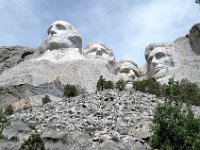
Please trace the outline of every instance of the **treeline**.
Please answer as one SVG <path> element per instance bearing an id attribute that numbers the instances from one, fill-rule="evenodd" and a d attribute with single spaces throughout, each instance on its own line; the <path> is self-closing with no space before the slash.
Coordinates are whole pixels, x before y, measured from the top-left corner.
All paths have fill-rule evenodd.
<path id="1" fill-rule="evenodd" d="M 168 85 L 171 81 L 172 82 L 174 83 L 172 91 L 170 91 L 171 93 L 176 95 L 176 99 L 177 99 L 185 103 L 188 103 L 192 105 L 196 105 L 200 106 L 200 89 L 197 85 L 197 84 L 189 82 L 187 79 L 184 79 L 180 81 L 176 81 L 173 79 L 169 79 Z M 147 93 L 154 94 L 159 97 L 161 96 L 165 97 L 167 96 L 169 91 L 165 88 L 168 86 L 166 84 L 162 85 L 153 78 L 151 79 L 139 81 L 134 81 L 133 84 L 133 88 L 139 91 L 141 91 Z"/>

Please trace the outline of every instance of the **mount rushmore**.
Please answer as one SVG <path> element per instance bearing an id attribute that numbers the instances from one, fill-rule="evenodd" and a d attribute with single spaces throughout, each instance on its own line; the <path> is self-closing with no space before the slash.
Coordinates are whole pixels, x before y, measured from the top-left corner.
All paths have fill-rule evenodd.
<path id="1" fill-rule="evenodd" d="M 48 34 L 39 48 L 35 49 L 18 46 L 6 46 L 0 47 L 0 107 L 6 108 L 7 106 L 12 105 L 14 114 L 9 116 L 10 126 L 6 127 L 2 132 L 3 137 L 0 141 L 0 149 L 18 149 L 23 142 L 32 134 L 39 133 L 45 142 L 45 147 L 50 150 L 61 149 L 78 150 L 82 149 L 93 150 L 103 149 L 118 150 L 126 149 L 135 150 L 144 150 L 151 149 L 148 142 L 151 135 L 150 130 L 150 126 L 154 113 L 154 109 L 157 103 L 163 103 L 165 99 L 151 94 L 147 94 L 137 91 L 129 91 L 108 90 L 96 92 L 97 81 L 101 75 L 107 80 L 115 82 L 121 79 L 125 80 L 127 90 L 131 89 L 133 81 L 154 78 L 162 84 L 167 82 L 169 77 L 178 80 L 185 78 L 192 82 L 196 82 L 199 87 L 200 85 L 199 69 L 200 65 L 200 24 L 194 25 L 187 36 L 179 38 L 172 43 L 151 44 L 147 46 L 144 52 L 146 63 L 142 66 L 138 66 L 134 60 L 124 60 L 116 61 L 114 51 L 110 48 L 103 44 L 95 43 L 90 43 L 84 48 L 82 48 L 82 39 L 79 33 L 70 23 L 63 21 L 56 21 L 47 30 Z M 63 97 L 64 86 L 68 84 L 74 84 L 80 92 L 79 96 L 69 98 Z M 43 105 L 42 99 L 48 95 L 52 101 Z M 200 116 L 199 107 L 192 107 L 198 117 Z"/>
<path id="2" fill-rule="evenodd" d="M 64 21 L 56 21 L 47 30 L 48 34 L 42 43 L 40 47 L 34 50 L 29 48 L 19 47 L 1 47 L 0 72 L 0 82 L 1 92 L 8 90 L 9 96 L 5 97 L 0 96 L 2 101 L 9 98 L 13 101 L 22 99 L 28 96 L 43 95 L 47 94 L 58 97 L 62 97 L 63 90 L 62 85 L 71 84 L 77 85 L 80 90 L 88 93 L 92 93 L 96 91 L 96 84 L 100 76 L 103 75 L 106 80 L 110 80 L 116 82 L 121 79 L 125 81 L 127 89 L 131 88 L 133 80 L 140 80 L 154 78 L 161 83 L 166 83 L 168 79 L 174 77 L 177 81 L 186 78 L 192 82 L 196 82 L 200 87 L 200 68 L 200 24 L 197 24 L 192 27 L 188 35 L 177 39 L 172 43 L 151 44 L 146 47 L 144 54 L 147 63 L 143 66 L 139 66 L 132 60 L 123 60 L 117 61 L 115 60 L 114 51 L 105 45 L 96 43 L 90 43 L 84 48 L 82 48 L 82 39 L 76 28 L 69 23 Z"/>

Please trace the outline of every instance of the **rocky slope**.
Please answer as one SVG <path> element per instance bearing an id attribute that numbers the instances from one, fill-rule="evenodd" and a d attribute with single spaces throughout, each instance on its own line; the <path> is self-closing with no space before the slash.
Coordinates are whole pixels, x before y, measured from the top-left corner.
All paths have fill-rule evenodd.
<path id="1" fill-rule="evenodd" d="M 150 124 L 153 117 L 153 110 L 158 103 L 163 102 L 164 98 L 158 98 L 155 96 L 135 91 L 125 92 L 120 92 L 113 90 L 105 91 L 94 94 L 87 94 L 78 96 L 73 98 L 53 99 L 51 103 L 30 108 L 14 114 L 8 117 L 11 121 L 11 125 L 3 131 L 4 138 L 0 142 L 0 149 L 10 149 L 17 150 L 22 142 L 27 139 L 30 134 L 36 132 L 40 133 L 45 143 L 46 148 L 52 150 L 73 150 L 101 150 L 143 150 L 150 149 L 147 143 L 150 136 L 151 135 L 149 131 Z M 200 112 L 198 107 L 194 107 L 196 115 L 200 117 Z"/>
<path id="2" fill-rule="evenodd" d="M 70 150 L 75 149 L 89 149 L 105 149 L 122 150 L 126 149 L 128 150 L 149 149 L 149 146 L 145 142 L 150 137 L 149 128 L 150 122 L 153 116 L 153 109 L 157 102 L 162 102 L 162 99 L 158 99 L 154 95 L 150 95 L 138 92 L 132 91 L 132 93 L 127 92 L 109 91 L 105 91 L 100 93 L 94 94 L 81 95 L 73 98 L 66 98 L 58 100 L 52 99 L 52 102 L 42 106 L 33 107 L 14 114 L 9 117 L 11 121 L 11 126 L 3 130 L 4 139 L 2 140 L 0 149 L 17 149 L 24 140 L 27 139 L 30 134 L 35 132 L 39 132 L 44 140 L 47 148 L 53 150 L 58 149 L 62 150 L 66 149 Z"/>

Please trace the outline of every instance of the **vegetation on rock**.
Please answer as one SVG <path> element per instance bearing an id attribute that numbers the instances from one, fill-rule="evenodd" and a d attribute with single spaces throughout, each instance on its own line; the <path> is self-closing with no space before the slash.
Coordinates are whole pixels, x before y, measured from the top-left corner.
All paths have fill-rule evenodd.
<path id="1" fill-rule="evenodd" d="M 192 105 L 200 105 L 200 88 L 194 83 L 189 82 L 187 79 L 184 79 L 179 82 L 178 81 L 174 81 L 174 79 L 169 79 L 171 80 L 169 81 L 173 80 L 174 84 L 174 86 L 170 88 L 173 88 L 173 92 L 177 93 L 176 94 L 176 99 L 185 103 L 188 103 Z M 164 96 L 166 97 L 168 93 L 165 92 L 167 92 L 166 85 L 162 85 L 153 78 L 151 79 L 139 81 L 134 81 L 133 84 L 133 88 L 135 88 L 137 90 L 147 93 L 154 94 L 157 96 Z"/>
<path id="2" fill-rule="evenodd" d="M 5 109 L 5 114 L 8 115 L 12 115 L 14 112 L 13 107 L 10 103 Z"/>
<path id="3" fill-rule="evenodd" d="M 126 84 L 125 84 L 124 80 L 120 79 L 120 80 L 116 82 L 115 87 L 117 89 L 120 91 L 123 91 L 125 87 Z"/>
<path id="4" fill-rule="evenodd" d="M 42 103 L 45 104 L 52 102 L 51 101 L 50 97 L 48 95 L 44 95 L 46 96 L 42 98 Z"/>
<path id="5" fill-rule="evenodd" d="M 7 127 L 7 125 L 8 127 L 10 123 L 9 122 L 6 116 L 6 114 L 0 107 L 0 138 L 1 140 L 2 136 L 3 129 Z"/>
<path id="6" fill-rule="evenodd" d="M 106 89 L 114 89 L 114 85 L 112 81 L 108 80 L 110 81 L 106 81 L 104 77 L 101 75 L 97 83 L 97 87 L 96 85 L 97 89 L 97 91 L 102 91 Z"/>
<path id="7" fill-rule="evenodd" d="M 32 134 L 28 139 L 28 140 L 24 142 L 21 146 L 19 150 L 45 150 L 44 142 L 43 141 L 39 134 Z"/>
<path id="8" fill-rule="evenodd" d="M 135 88 L 135 89 L 146 93 L 155 94 L 157 96 L 163 96 L 163 88 L 164 88 L 160 83 L 155 80 L 157 79 L 152 78 L 151 79 L 139 81 L 134 81 L 133 84 L 133 88 Z"/>
<path id="9" fill-rule="evenodd" d="M 192 149 L 190 150 L 195 150 L 200 149 L 200 119 L 195 117 L 195 116 L 191 109 L 190 105 L 187 105 L 183 103 L 184 102 L 180 100 L 180 95 L 182 95 L 182 90 L 180 86 L 180 82 L 174 81 L 174 79 L 170 79 L 168 83 L 165 88 L 166 99 L 164 103 L 162 104 L 158 104 L 158 105 L 155 109 L 153 121 L 152 120 L 153 123 L 151 127 L 152 129 L 153 135 L 151 138 L 151 144 L 152 148 L 157 148 L 163 150 L 179 150 L 177 149 L 185 150 Z"/>
<path id="10" fill-rule="evenodd" d="M 104 85 L 104 88 L 107 89 L 114 89 L 114 85 L 112 81 L 108 80 L 110 81 L 106 81 Z"/>
<path id="11" fill-rule="evenodd" d="M 69 98 L 70 97 L 74 97 L 78 95 L 78 92 L 75 86 L 76 85 L 73 85 L 67 84 L 64 89 L 64 91 L 63 96 Z"/>

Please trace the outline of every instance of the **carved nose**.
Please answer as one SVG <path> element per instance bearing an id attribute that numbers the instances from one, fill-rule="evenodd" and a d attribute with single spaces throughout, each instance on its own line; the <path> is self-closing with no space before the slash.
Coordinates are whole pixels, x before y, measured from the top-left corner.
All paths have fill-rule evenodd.
<path id="1" fill-rule="evenodd" d="M 102 56 L 103 54 L 101 50 L 98 50 L 96 53 L 97 56 Z"/>
<path id="2" fill-rule="evenodd" d="M 50 30 L 50 33 L 51 35 L 56 34 L 56 31 L 52 30 Z"/>
<path id="3" fill-rule="evenodd" d="M 56 28 L 53 26 L 49 31 L 51 35 L 58 33 L 56 32 Z"/>
<path id="4" fill-rule="evenodd" d="M 133 70 L 130 70 L 128 75 L 129 75 L 130 78 L 135 79 L 135 74 Z"/>
<path id="5" fill-rule="evenodd" d="M 153 66 L 154 67 L 158 65 L 158 60 L 154 58 L 153 58 L 151 63 Z"/>

